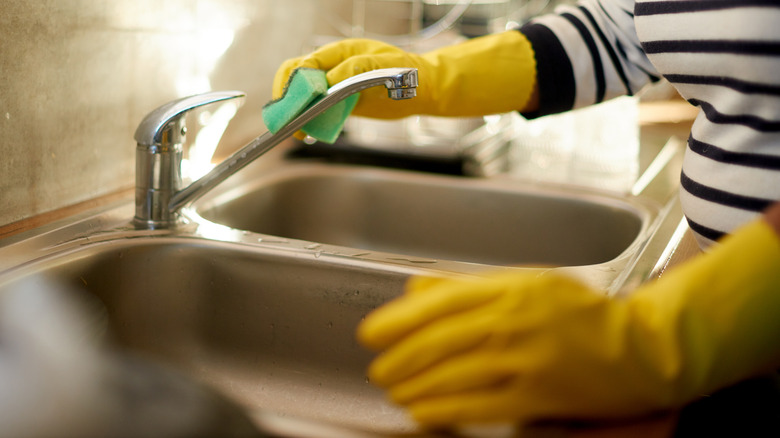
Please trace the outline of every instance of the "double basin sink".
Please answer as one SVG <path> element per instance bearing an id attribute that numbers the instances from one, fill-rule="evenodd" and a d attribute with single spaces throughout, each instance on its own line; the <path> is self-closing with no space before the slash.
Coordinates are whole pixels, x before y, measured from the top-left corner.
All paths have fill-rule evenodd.
<path id="1" fill-rule="evenodd" d="M 213 387 L 243 406 L 261 428 L 282 436 L 394 436 L 420 433 L 402 411 L 388 402 L 382 392 L 369 383 L 364 372 L 373 355 L 355 342 L 354 329 L 369 311 L 402 293 L 404 282 L 412 275 L 472 275 L 489 270 L 563 270 L 611 294 L 633 281 L 644 281 L 661 257 L 680 218 L 673 196 L 621 195 L 569 187 L 520 183 L 511 180 L 466 178 L 369 167 L 280 160 L 264 169 L 243 171 L 185 211 L 189 223 L 174 230 L 135 230 L 130 224 L 134 206 L 125 201 L 0 241 L 0 293 L 29 278 L 46 277 L 78 290 L 99 301 L 112 342 L 172 366 Z"/>

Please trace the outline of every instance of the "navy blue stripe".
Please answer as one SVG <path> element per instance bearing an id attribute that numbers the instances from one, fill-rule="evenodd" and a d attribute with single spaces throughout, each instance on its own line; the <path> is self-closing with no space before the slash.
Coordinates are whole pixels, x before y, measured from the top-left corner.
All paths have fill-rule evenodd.
<path id="1" fill-rule="evenodd" d="M 690 136 L 688 142 L 688 146 L 690 150 L 702 156 L 715 161 L 734 165 L 780 171 L 780 157 L 767 155 L 744 153 L 732 152 L 704 142 L 697 140 Z"/>
<path id="2" fill-rule="evenodd" d="M 595 103 L 599 103 L 603 101 L 605 94 L 606 86 L 603 67 L 596 43 L 584 24 L 576 17 L 568 12 L 560 15 L 569 21 L 578 31 L 589 51 L 591 56 L 594 68 L 594 74 L 596 81 L 596 96 Z"/>
<path id="3" fill-rule="evenodd" d="M 657 41 L 646 41 L 641 44 L 647 54 L 668 53 L 724 53 L 744 55 L 767 55 L 780 56 L 780 42 L 768 41 L 724 40 L 661 40 Z"/>
<path id="4" fill-rule="evenodd" d="M 692 105 L 701 107 L 707 119 L 713 123 L 720 124 L 732 124 L 745 126 L 763 132 L 780 132 L 780 122 L 772 120 L 767 120 L 756 116 L 748 115 L 729 115 L 718 112 L 712 104 L 698 99 L 690 99 L 689 101 Z"/>
<path id="5" fill-rule="evenodd" d="M 659 81 L 660 77 L 650 72 L 639 64 L 634 64 L 634 67 L 638 69 L 644 73 L 650 81 L 654 83 Z M 599 0 L 599 5 L 605 17 L 608 17 L 613 24 L 615 28 L 622 28 L 612 17 L 604 6 L 602 0 Z M 615 42 L 615 48 L 622 59 L 628 60 L 628 56 L 620 41 L 616 39 Z M 632 48 L 637 51 L 643 51 L 640 45 L 632 45 Z M 624 12 L 628 13 L 629 16 L 633 17 L 633 14 L 629 11 L 621 9 Z M 629 89 L 627 84 L 627 89 Z"/>
<path id="6" fill-rule="evenodd" d="M 721 0 L 717 1 L 707 0 L 696 0 L 692 1 L 670 1 L 648 2 L 637 2 L 635 6 L 634 12 L 636 16 L 642 16 L 662 14 L 687 13 L 687 12 L 719 10 L 748 7 L 779 7 L 777 0 Z"/>
<path id="7" fill-rule="evenodd" d="M 598 0 L 598 4 L 604 15 L 610 19 L 614 25 L 615 28 L 622 29 L 622 27 L 609 13 L 603 4 L 603 0 Z M 633 18 L 634 17 L 632 8 L 631 10 L 621 8 L 619 9 L 629 17 Z"/>
<path id="8" fill-rule="evenodd" d="M 761 212 L 774 202 L 770 200 L 740 195 L 706 186 L 692 180 L 683 172 L 681 172 L 681 185 L 687 192 L 696 197 L 705 200 L 719 204 L 743 210 L 757 212 Z"/>
<path id="9" fill-rule="evenodd" d="M 640 69 L 641 71 L 647 75 L 651 82 L 655 83 L 659 81 L 660 81 L 661 77 L 655 75 L 637 64 L 636 67 Z"/>
<path id="10" fill-rule="evenodd" d="M 605 48 L 612 63 L 625 88 L 627 95 L 633 95 L 628 79 L 625 73 L 621 62 L 611 43 L 604 34 L 592 14 L 584 7 L 580 6 L 579 8 L 589 21 L 591 25 L 595 30 L 602 44 Z"/>
<path id="11" fill-rule="evenodd" d="M 729 77 L 715 76 L 705 76 L 678 74 L 668 74 L 664 77 L 672 83 L 696 84 L 705 85 L 711 85 L 727 87 L 747 94 L 762 94 L 780 96 L 780 86 L 776 85 L 766 84 L 751 82 Z"/>
<path id="12" fill-rule="evenodd" d="M 695 232 L 702 236 L 711 240 L 716 241 L 728 234 L 702 225 L 686 217 L 688 223 L 690 228 Z"/>
<path id="13" fill-rule="evenodd" d="M 546 115 L 564 112 L 573 108 L 576 92 L 576 85 L 573 68 L 564 48 L 552 30 L 542 24 L 530 23 L 523 26 L 520 30 L 526 37 L 532 45 L 536 62 L 538 91 L 539 95 L 539 109 L 531 113 L 523 113 L 524 117 L 530 119 Z"/>
<path id="14" fill-rule="evenodd" d="M 602 0 L 598 0 L 597 2 L 601 10 L 603 15 L 609 19 L 613 24 L 615 28 L 620 28 L 620 27 L 613 17 L 609 13 L 604 6 Z"/>

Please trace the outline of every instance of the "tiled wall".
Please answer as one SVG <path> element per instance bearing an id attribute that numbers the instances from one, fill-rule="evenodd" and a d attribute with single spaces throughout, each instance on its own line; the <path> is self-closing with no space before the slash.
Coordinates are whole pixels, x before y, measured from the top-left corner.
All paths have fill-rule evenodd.
<path id="1" fill-rule="evenodd" d="M 280 61 L 299 54 L 309 46 L 314 15 L 312 0 L 3 0 L 0 6 L 0 226 L 130 187 L 134 184 L 134 131 L 139 121 L 150 110 L 173 98 L 209 90 L 236 89 L 249 93 L 245 104 L 229 128 L 223 144 L 240 145 L 264 130 L 259 109 L 270 97 L 270 82 Z"/>

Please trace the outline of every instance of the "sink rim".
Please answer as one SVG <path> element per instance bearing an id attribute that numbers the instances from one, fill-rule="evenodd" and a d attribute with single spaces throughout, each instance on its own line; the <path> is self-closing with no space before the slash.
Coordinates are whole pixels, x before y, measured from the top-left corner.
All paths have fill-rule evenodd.
<path id="1" fill-rule="evenodd" d="M 363 260 L 434 275 L 478 275 L 487 271 L 535 271 L 541 273 L 553 270 L 559 270 L 579 278 L 592 286 L 614 295 L 620 288 L 624 279 L 618 279 L 617 273 L 634 265 L 650 238 L 654 238 L 660 223 L 673 221 L 675 225 L 684 217 L 669 205 L 679 202 L 675 196 L 663 205 L 649 197 L 619 194 L 591 189 L 543 183 L 532 185 L 535 190 L 549 190 L 555 193 L 571 190 L 583 196 L 595 196 L 602 200 L 614 201 L 618 208 L 629 208 L 642 219 L 641 229 L 634 241 L 616 258 L 601 264 L 544 268 L 503 266 L 444 260 L 436 261 L 394 253 L 374 251 L 367 255 L 363 250 L 234 229 L 209 221 L 199 215 L 198 211 L 232 192 L 267 183 L 268 178 L 278 178 L 294 173 L 317 171 L 340 172 L 345 169 L 382 175 L 402 175 L 416 180 L 475 185 L 491 189 L 523 191 L 518 181 L 495 178 L 479 179 L 441 175 L 433 175 L 403 170 L 304 162 L 300 163 L 283 162 L 280 166 L 266 169 L 262 177 L 252 179 L 253 174 L 237 173 L 242 178 L 232 178 L 196 203 L 182 211 L 188 223 L 178 228 L 163 230 L 136 230 L 131 223 L 134 212 L 133 199 L 127 199 L 105 206 L 0 240 L 0 274 L 9 269 L 29 262 L 32 254 L 37 258 L 87 244 L 118 238 L 132 238 L 170 236 L 228 242 L 295 252 L 301 255 L 345 258 L 359 255 Z M 649 271 L 631 276 L 646 279 L 653 274 Z M 659 256 L 661 251 L 657 251 L 648 258 Z"/>

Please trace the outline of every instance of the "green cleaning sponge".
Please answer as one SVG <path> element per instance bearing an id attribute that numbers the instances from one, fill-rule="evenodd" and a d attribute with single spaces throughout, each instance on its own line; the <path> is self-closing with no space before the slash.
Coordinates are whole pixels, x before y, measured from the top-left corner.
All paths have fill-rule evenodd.
<path id="1" fill-rule="evenodd" d="M 359 97 L 359 93 L 350 96 L 331 107 L 306 124 L 302 127 L 302 131 L 318 140 L 331 144 L 335 142 L 343 128 L 347 118 L 354 108 L 357 103 Z"/>
<path id="2" fill-rule="evenodd" d="M 271 101 L 263 107 L 262 116 L 267 128 L 274 133 L 278 131 L 301 113 L 316 100 L 327 92 L 328 86 L 325 71 L 308 68 L 298 68 L 292 72 L 281 98 Z M 332 143 L 337 139 L 348 117 L 358 100 L 358 95 L 354 94 L 333 106 L 306 124 L 301 130 L 307 134 L 323 142 Z"/>
<path id="3" fill-rule="evenodd" d="M 312 102 L 327 91 L 328 87 L 325 71 L 308 68 L 297 68 L 290 76 L 281 97 L 266 104 L 263 108 L 262 113 L 263 119 L 268 129 L 273 133 L 277 132 L 299 114 Z"/>

